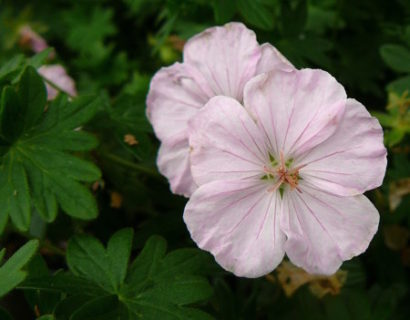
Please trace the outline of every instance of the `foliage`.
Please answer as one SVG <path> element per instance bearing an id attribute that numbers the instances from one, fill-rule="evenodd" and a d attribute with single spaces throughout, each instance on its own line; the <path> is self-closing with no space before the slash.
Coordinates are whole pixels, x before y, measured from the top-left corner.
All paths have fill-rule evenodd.
<path id="1" fill-rule="evenodd" d="M 4 296 L 7 293 L 13 289 L 25 279 L 28 273 L 22 270 L 21 270 L 28 262 L 32 257 L 35 253 L 38 247 L 38 240 L 30 240 L 22 247 L 0 267 L 0 297 Z M 0 250 L 0 264 L 5 254 L 5 249 Z"/>
<path id="2" fill-rule="evenodd" d="M 0 242 L 3 249 L 0 254 L 5 261 L 0 268 L 0 319 L 236 319 L 409 319 L 410 218 L 409 123 L 410 87 L 410 5 L 408 1 L 354 0 L 144 0 L 46 1 L 0 0 Z M 342 265 L 343 279 L 310 277 L 284 264 L 270 275 L 254 280 L 236 278 L 222 271 L 210 256 L 195 248 L 181 219 L 186 199 L 171 194 L 167 182 L 157 171 L 155 162 L 158 143 L 145 116 L 145 101 L 150 79 L 159 68 L 181 60 L 183 44 L 190 37 L 208 27 L 231 21 L 241 21 L 254 30 L 260 43 L 271 42 L 298 68 L 321 68 L 326 70 L 345 86 L 349 96 L 361 101 L 383 125 L 389 156 L 387 175 L 382 187 L 367 194 L 381 214 L 380 229 L 365 254 Z M 71 97 L 61 93 L 53 100 L 47 100 L 46 87 L 57 85 L 41 75 L 40 66 L 61 64 L 76 84 L 78 96 Z M 22 30 L 27 26 L 43 38 L 50 47 L 42 52 L 34 52 Z"/>
<path id="3" fill-rule="evenodd" d="M 88 319 L 92 318 L 105 319 L 211 319 L 205 312 L 185 306 L 207 299 L 212 293 L 212 289 L 205 278 L 199 275 L 204 272 L 209 256 L 195 249 L 180 249 L 166 254 L 166 242 L 163 238 L 156 236 L 150 238 L 139 255 L 128 269 L 132 245 L 133 233 L 132 229 L 124 229 L 115 233 L 110 239 L 105 249 L 97 239 L 86 235 L 73 237 L 68 244 L 67 253 L 67 263 L 71 273 L 65 273 L 59 272 L 52 276 L 32 277 L 23 284 L 21 288 L 42 289 L 64 293 L 64 299 L 56 304 L 54 312 L 57 318 L 64 318 L 71 314 L 70 319 Z"/>
<path id="4" fill-rule="evenodd" d="M 86 96 L 71 103 L 64 95 L 50 104 L 45 112 L 46 102 L 46 91 L 43 81 L 34 68 L 28 65 L 24 70 L 19 81 L 13 86 L 4 86 L 2 90 L 0 116 L 1 157 L 0 178 L 1 183 L 0 202 L 2 209 L 0 220 L 0 231 L 4 228 L 8 215 L 19 230 L 25 231 L 29 228 L 32 206 L 44 220 L 51 222 L 56 218 L 58 203 L 64 211 L 73 216 L 84 219 L 90 219 L 96 217 L 97 211 L 95 200 L 89 191 L 77 181 L 86 181 L 93 182 L 100 178 L 100 170 L 94 165 L 69 154 L 65 151 L 83 151 L 94 147 L 97 143 L 93 137 L 81 131 L 73 131 L 92 117 L 98 106 L 98 100 Z"/>

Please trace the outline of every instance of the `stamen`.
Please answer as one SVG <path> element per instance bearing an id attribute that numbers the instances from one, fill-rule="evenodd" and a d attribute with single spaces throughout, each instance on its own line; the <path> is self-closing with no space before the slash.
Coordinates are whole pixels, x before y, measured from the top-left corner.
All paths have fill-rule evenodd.
<path id="1" fill-rule="evenodd" d="M 306 166 L 306 164 L 303 164 L 291 169 L 290 167 L 294 160 L 293 158 L 289 158 L 286 162 L 283 151 L 280 151 L 280 164 L 276 169 L 272 168 L 277 164 L 278 164 L 274 157 L 269 153 L 269 158 L 271 162 L 272 167 L 264 165 L 263 169 L 266 174 L 260 179 L 265 180 L 273 180 L 276 175 L 278 179 L 268 190 L 268 192 L 274 192 L 279 189 L 282 198 L 283 197 L 284 187 L 284 183 L 289 184 L 291 190 L 296 190 L 300 193 L 302 193 L 301 189 L 298 186 L 299 179 L 302 179 L 299 176 L 299 170 Z"/>
<path id="2" fill-rule="evenodd" d="M 280 178 L 272 187 L 268 189 L 268 192 L 274 192 L 281 186 L 283 182 L 283 178 Z"/>

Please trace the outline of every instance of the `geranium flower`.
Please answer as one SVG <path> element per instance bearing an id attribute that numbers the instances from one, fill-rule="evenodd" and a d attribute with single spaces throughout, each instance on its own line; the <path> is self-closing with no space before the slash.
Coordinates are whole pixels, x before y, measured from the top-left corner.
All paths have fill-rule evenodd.
<path id="1" fill-rule="evenodd" d="M 188 134 L 188 121 L 213 97 L 219 95 L 225 95 L 242 102 L 244 86 L 251 78 L 260 73 L 278 69 L 293 70 L 293 66 L 270 44 L 259 45 L 254 32 L 248 29 L 242 23 L 229 23 L 222 27 L 216 27 L 210 28 L 190 39 L 186 44 L 183 51 L 183 63 L 176 63 L 169 67 L 161 68 L 152 79 L 147 100 L 147 115 L 161 144 L 157 160 L 160 172 L 169 179 L 172 191 L 178 194 L 189 196 L 196 188 L 190 172 Z"/>
<path id="2" fill-rule="evenodd" d="M 375 207 L 362 193 L 381 185 L 386 170 L 386 150 L 383 144 L 383 133 L 379 122 L 368 113 L 363 105 L 353 99 L 347 99 L 344 89 L 332 76 L 321 70 L 305 69 L 286 73 L 278 71 L 260 75 L 249 81 L 244 90 L 244 106 L 230 97 L 214 97 L 190 122 L 191 167 L 194 180 L 199 186 L 186 205 L 184 218 L 193 239 L 199 247 L 212 253 L 221 266 L 239 276 L 256 277 L 269 273 L 280 263 L 286 253 L 291 262 L 311 273 L 328 275 L 334 273 L 344 261 L 365 251 L 378 227 L 379 215 Z"/>

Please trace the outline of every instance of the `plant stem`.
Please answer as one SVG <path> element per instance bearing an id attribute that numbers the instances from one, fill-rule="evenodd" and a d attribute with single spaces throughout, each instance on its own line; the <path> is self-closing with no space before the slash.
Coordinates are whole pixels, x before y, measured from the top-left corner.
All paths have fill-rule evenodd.
<path id="1" fill-rule="evenodd" d="M 157 179 L 163 180 L 162 176 L 155 170 L 153 170 L 149 168 L 133 162 L 124 159 L 116 155 L 109 153 L 105 154 L 103 154 L 103 157 L 124 166 L 148 175 Z"/>

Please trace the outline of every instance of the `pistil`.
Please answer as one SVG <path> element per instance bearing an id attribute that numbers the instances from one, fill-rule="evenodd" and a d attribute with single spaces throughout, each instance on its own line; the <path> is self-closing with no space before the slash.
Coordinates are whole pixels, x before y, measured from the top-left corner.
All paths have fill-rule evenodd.
<path id="1" fill-rule="evenodd" d="M 264 166 L 264 172 L 267 174 L 261 178 L 272 179 L 277 175 L 278 178 L 274 185 L 268 189 L 268 192 L 274 192 L 279 189 L 282 196 L 283 190 L 283 184 L 286 183 L 290 185 L 291 190 L 296 189 L 298 192 L 303 193 L 298 186 L 298 182 L 300 178 L 299 174 L 299 170 L 303 168 L 306 165 L 301 165 L 295 168 L 289 169 L 289 168 L 293 161 L 293 159 L 289 159 L 289 160 L 285 162 L 283 153 L 281 150 L 280 155 L 280 161 L 279 166 L 275 168 L 266 166 Z M 271 165 L 273 162 L 277 162 L 271 160 Z"/>

